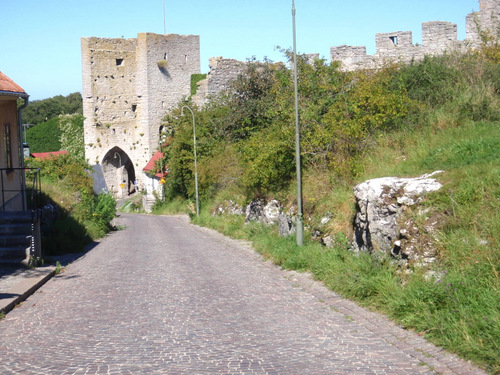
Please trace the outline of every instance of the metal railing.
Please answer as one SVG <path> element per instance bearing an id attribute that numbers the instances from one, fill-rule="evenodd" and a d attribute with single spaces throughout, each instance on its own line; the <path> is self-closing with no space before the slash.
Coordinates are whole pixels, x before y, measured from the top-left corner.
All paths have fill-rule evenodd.
<path id="1" fill-rule="evenodd" d="M 31 211 L 32 215 L 32 220 L 36 220 L 36 217 L 41 206 L 41 189 L 40 168 L 0 168 L 0 211 Z"/>

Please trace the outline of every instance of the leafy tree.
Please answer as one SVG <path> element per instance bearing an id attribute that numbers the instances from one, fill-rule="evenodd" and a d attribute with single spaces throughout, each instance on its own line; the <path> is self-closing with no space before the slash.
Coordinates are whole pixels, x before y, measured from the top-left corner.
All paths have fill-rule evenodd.
<path id="1" fill-rule="evenodd" d="M 363 164 L 361 160 L 376 143 L 381 134 L 408 127 L 421 126 L 426 121 L 415 122 L 424 117 L 426 108 L 450 107 L 443 111 L 458 111 L 457 117 L 476 119 L 482 118 L 495 119 L 499 114 L 497 86 L 490 85 L 480 92 L 464 92 L 464 84 L 473 80 L 493 81 L 497 71 L 487 64 L 479 65 L 457 57 L 426 58 L 422 61 L 404 66 L 389 66 L 376 71 L 345 72 L 335 63 L 329 64 L 319 58 L 311 62 L 304 56 L 299 56 L 297 62 L 302 161 L 304 174 L 320 173 L 328 174 L 330 180 L 340 180 L 349 183 L 362 172 Z M 295 177 L 295 127 L 294 90 L 291 70 L 285 64 L 250 60 L 247 65 L 246 70 L 233 81 L 230 90 L 214 98 L 202 109 L 194 108 L 196 121 L 198 165 L 200 173 L 200 192 L 210 198 L 220 189 L 235 188 L 248 196 L 271 195 L 284 191 Z M 193 129 L 190 116 L 180 118 L 180 108 L 186 103 L 180 103 L 178 108 L 165 118 L 165 122 L 171 130 L 172 141 L 165 153 L 164 165 L 168 165 L 170 172 L 166 184 L 169 197 L 181 196 L 186 198 L 194 195 Z M 293 55 L 289 51 L 282 51 L 289 58 Z"/>
<path id="2" fill-rule="evenodd" d="M 85 155 L 83 120 L 84 120 L 83 116 L 74 114 L 75 115 L 60 115 L 58 118 L 58 123 L 61 134 L 60 138 L 61 148 L 76 157 L 83 160 Z"/>
<path id="3" fill-rule="evenodd" d="M 67 114 L 83 114 L 82 96 L 78 91 L 65 97 L 61 95 L 46 99 L 33 101 L 23 110 L 23 117 L 24 123 L 31 124 L 38 124 L 49 121 L 51 119 L 60 115 Z"/>
<path id="4" fill-rule="evenodd" d="M 56 117 L 46 122 L 41 123 L 35 126 L 28 129 L 26 133 L 26 138 L 28 143 L 30 147 L 30 151 L 35 153 L 44 152 L 57 151 L 61 150 L 61 144 L 60 140 L 61 136 L 61 132 L 58 125 L 60 120 Z"/>
<path id="5" fill-rule="evenodd" d="M 68 154 L 51 157 L 47 159 L 29 159 L 27 165 L 32 168 L 41 168 L 43 176 L 52 182 L 57 184 L 62 185 L 75 191 L 84 191 L 90 195 L 93 190 L 93 181 L 91 176 L 88 172 L 92 169 L 90 165 L 83 160 L 75 157 L 74 155 Z"/>
<path id="6" fill-rule="evenodd" d="M 226 131 L 231 141 L 240 140 L 244 139 L 249 136 L 254 132 L 268 127 L 272 123 L 272 118 L 269 109 L 273 102 L 272 90 L 275 80 L 275 72 L 280 69 L 281 64 L 274 64 L 269 61 L 262 62 L 250 61 L 244 74 L 240 74 L 231 86 L 231 93 L 228 104 L 230 109 L 225 120 Z"/>

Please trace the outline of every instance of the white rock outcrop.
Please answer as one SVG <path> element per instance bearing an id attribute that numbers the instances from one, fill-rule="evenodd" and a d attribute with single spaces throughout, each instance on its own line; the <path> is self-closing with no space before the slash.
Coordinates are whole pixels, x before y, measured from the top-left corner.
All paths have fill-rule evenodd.
<path id="1" fill-rule="evenodd" d="M 354 190 L 358 210 L 355 217 L 353 247 L 353 251 L 365 251 L 373 253 L 381 252 L 387 254 L 400 255 L 401 245 L 401 239 L 405 236 L 399 223 L 402 212 L 409 206 L 413 206 L 421 201 L 423 196 L 427 193 L 439 190 L 443 185 L 431 177 L 443 171 L 437 171 L 415 178 L 403 178 L 391 177 L 372 179 L 357 185 Z"/>
<path id="2" fill-rule="evenodd" d="M 245 213 L 245 222 L 258 221 L 267 224 L 275 224 L 278 222 L 280 213 L 280 206 L 278 200 L 272 200 L 266 203 L 265 201 L 260 199 L 256 199 L 249 204 L 246 208 Z"/>

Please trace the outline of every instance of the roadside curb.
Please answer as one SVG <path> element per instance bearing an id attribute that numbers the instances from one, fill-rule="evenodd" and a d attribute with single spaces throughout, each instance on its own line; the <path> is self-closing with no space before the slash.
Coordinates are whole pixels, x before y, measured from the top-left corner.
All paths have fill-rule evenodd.
<path id="1" fill-rule="evenodd" d="M 29 270 L 25 272 L 20 276 L 18 281 L 11 286 L 7 291 L 0 291 L 0 296 L 5 297 L 0 299 L 0 313 L 6 314 L 12 310 L 16 305 L 24 301 L 55 275 L 55 267 L 52 266 L 41 269 Z"/>

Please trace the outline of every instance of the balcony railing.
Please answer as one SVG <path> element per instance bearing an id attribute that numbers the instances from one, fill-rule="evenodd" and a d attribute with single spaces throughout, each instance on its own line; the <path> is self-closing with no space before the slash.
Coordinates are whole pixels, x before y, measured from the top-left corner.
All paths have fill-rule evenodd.
<path id="1" fill-rule="evenodd" d="M 0 212 L 13 211 L 31 211 L 34 219 L 41 207 L 41 191 L 40 168 L 0 168 Z"/>

